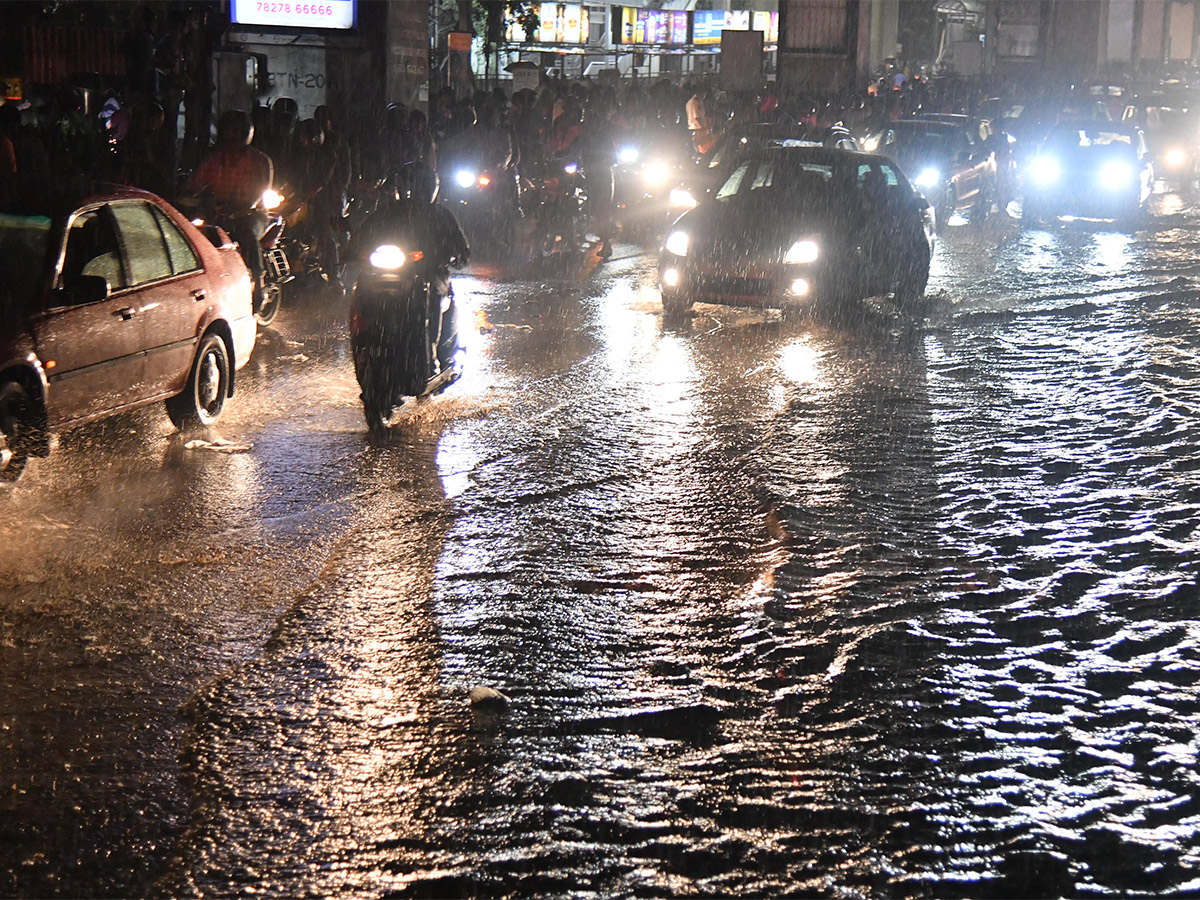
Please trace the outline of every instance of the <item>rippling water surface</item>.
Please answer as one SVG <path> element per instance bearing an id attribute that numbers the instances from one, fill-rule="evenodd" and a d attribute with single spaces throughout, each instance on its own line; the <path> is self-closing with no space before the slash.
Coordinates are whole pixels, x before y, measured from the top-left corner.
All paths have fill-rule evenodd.
<path id="1" fill-rule="evenodd" d="M 312 414 L 257 437 L 254 454 L 197 466 L 196 516 L 246 530 L 212 538 L 211 563 L 182 586 L 203 593 L 213 633 L 243 628 L 218 677 L 183 703 L 181 804 L 161 846 L 137 851 L 164 872 L 147 891 L 166 895 L 604 897 L 679 896 L 977 897 L 1200 894 L 1200 629 L 1196 615 L 1200 538 L 1200 237 L 1187 209 L 1130 236 L 1081 222 L 1041 231 L 1000 223 L 962 228 L 938 250 L 927 321 L 905 326 L 882 307 L 808 319 L 704 305 L 688 329 L 664 331 L 649 257 L 629 253 L 584 279 L 505 282 L 483 267 L 458 281 L 472 326 L 474 370 L 449 393 L 408 414 L 390 441 L 364 445 L 348 368 L 318 378 L 284 351 L 250 392 L 294 378 Z M 282 558 L 293 544 L 323 561 L 308 586 L 287 585 L 285 610 L 264 645 L 237 613 L 261 566 L 220 549 L 234 539 Z M 133 510 L 106 567 L 154 537 Z M 495 686 L 511 699 L 505 711 L 469 707 L 472 686 Z M 156 481 L 141 479 L 142 507 L 154 512 Z M 197 563 L 195 541 L 180 537 L 181 557 Z M 181 585 L 163 574 L 163 608 Z M 151 644 L 169 660 L 171 629 Z M 92 885 L 139 885 L 130 874 Z"/>

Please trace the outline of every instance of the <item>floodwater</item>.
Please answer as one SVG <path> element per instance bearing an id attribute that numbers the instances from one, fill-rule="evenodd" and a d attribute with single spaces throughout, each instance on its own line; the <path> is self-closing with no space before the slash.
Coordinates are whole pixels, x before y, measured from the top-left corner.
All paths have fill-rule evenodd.
<path id="1" fill-rule="evenodd" d="M 473 367 L 448 393 L 405 414 L 389 441 L 366 439 L 337 315 L 317 306 L 284 312 L 221 433 L 247 453 L 181 452 L 152 412 L 70 438 L 3 502 L 27 525 L 3 521 L 3 666 L 0 892 L 25 895 L 610 897 L 677 896 L 977 897 L 1200 894 L 1200 627 L 1195 616 L 1200 539 L 1200 218 L 1160 196 L 1155 219 L 1133 235 L 1082 222 L 1037 231 L 1001 221 L 952 229 L 935 259 L 928 319 L 906 325 L 875 304 L 852 316 L 805 318 L 703 305 L 687 328 L 664 330 L 649 257 L 630 244 L 595 272 L 522 279 L 481 265 L 459 280 Z M 466 693 L 483 685 L 508 695 L 507 709 L 471 708 Z"/>

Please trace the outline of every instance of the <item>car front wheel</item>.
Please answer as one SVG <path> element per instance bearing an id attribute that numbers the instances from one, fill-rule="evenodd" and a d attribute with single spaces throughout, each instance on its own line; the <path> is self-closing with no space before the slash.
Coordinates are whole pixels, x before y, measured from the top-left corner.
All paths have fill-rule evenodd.
<path id="1" fill-rule="evenodd" d="M 167 400 L 166 404 L 168 415 L 175 426 L 180 429 L 212 426 L 220 415 L 229 392 L 230 376 L 229 352 L 224 341 L 219 335 L 210 333 L 202 338 L 185 388 L 181 393 Z"/>
<path id="2" fill-rule="evenodd" d="M 36 426 L 32 404 L 26 391 L 19 384 L 10 381 L 0 385 L 0 482 L 14 482 L 21 476 L 28 459 L 33 431 Z"/>

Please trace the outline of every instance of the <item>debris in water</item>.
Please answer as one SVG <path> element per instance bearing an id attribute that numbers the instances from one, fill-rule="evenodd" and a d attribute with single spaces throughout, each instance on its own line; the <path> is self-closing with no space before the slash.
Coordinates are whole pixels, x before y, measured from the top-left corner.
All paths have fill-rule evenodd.
<path id="1" fill-rule="evenodd" d="M 195 439 L 187 441 L 184 446 L 187 450 L 212 450 L 217 452 L 232 453 L 248 452 L 252 449 L 250 445 L 237 443 L 221 438 L 214 438 L 213 440 Z"/>
<path id="2" fill-rule="evenodd" d="M 475 686 L 468 691 L 468 702 L 472 708 L 484 712 L 499 712 L 507 709 L 510 702 L 509 698 L 501 692 L 493 688 L 484 686 Z"/>

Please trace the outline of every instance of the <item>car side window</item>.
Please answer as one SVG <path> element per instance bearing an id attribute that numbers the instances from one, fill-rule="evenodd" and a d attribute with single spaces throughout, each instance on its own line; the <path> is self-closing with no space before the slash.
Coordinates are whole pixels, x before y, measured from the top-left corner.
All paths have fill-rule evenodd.
<path id="1" fill-rule="evenodd" d="M 163 234 L 148 204 L 140 202 L 114 204 L 112 208 L 128 255 L 130 282 L 134 286 L 171 276 L 173 271 Z"/>
<path id="2" fill-rule="evenodd" d="M 62 270 L 64 283 L 82 276 L 105 277 L 113 291 L 127 286 L 117 235 L 106 212 L 107 206 L 83 211 L 75 216 L 68 231 Z"/>
<path id="3" fill-rule="evenodd" d="M 172 221 L 156 206 L 151 208 L 165 240 L 173 274 L 179 274 L 194 271 L 200 268 L 199 260 L 193 247 L 186 237 Z"/>
<path id="4" fill-rule="evenodd" d="M 751 163 L 743 163 L 729 176 L 714 196 L 714 200 L 718 202 L 728 202 L 737 194 L 746 175 L 750 168 Z"/>

